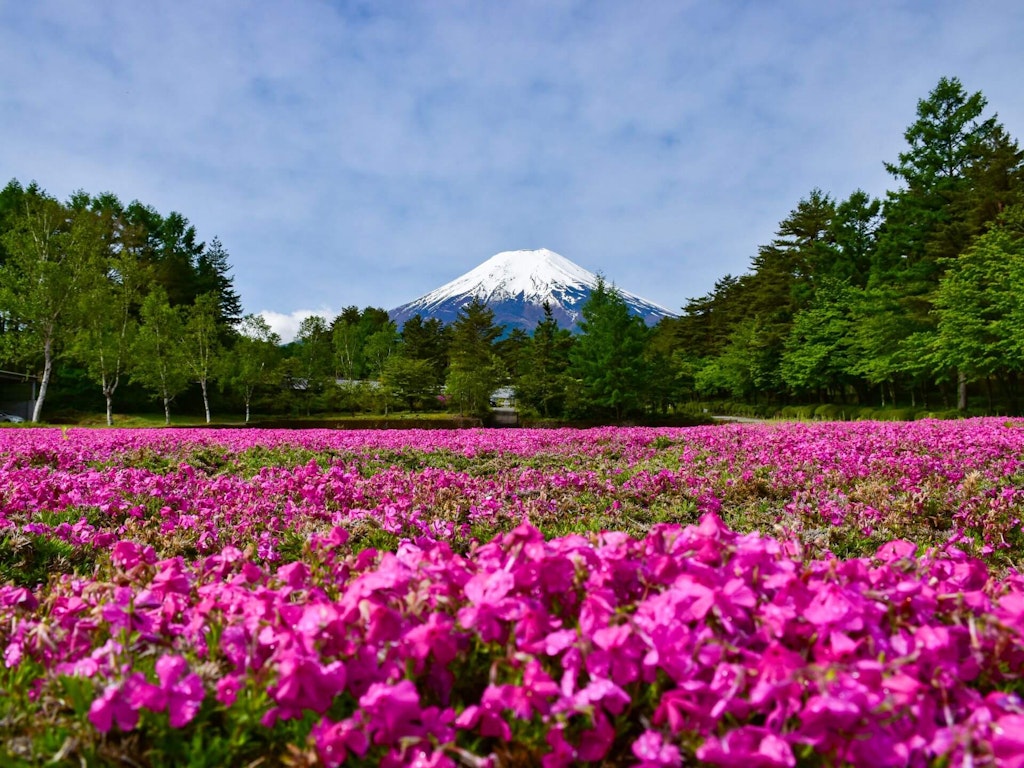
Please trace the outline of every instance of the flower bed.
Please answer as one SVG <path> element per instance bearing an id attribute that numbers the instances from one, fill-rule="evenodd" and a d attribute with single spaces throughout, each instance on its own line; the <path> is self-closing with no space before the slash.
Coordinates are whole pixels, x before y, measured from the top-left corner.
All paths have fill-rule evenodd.
<path id="1" fill-rule="evenodd" d="M 688 429 L 420 432 L 0 431 L 0 541 L 7 585 L 0 587 L 1 733 L 4 761 L 174 765 L 244 764 L 258 758 L 295 765 L 717 765 L 722 766 L 1024 764 L 1024 580 L 1016 571 L 1024 429 L 1019 422 L 979 420 L 901 424 L 744 425 Z"/>

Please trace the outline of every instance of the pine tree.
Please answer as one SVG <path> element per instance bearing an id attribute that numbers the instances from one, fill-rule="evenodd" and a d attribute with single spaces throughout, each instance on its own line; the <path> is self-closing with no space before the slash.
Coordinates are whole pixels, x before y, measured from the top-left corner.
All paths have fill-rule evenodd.
<path id="1" fill-rule="evenodd" d="M 194 289 L 197 296 L 212 293 L 217 296 L 217 324 L 222 329 L 235 325 L 240 321 L 242 313 L 241 299 L 234 287 L 233 279 L 230 275 L 229 255 L 220 240 L 215 236 L 209 244 L 197 255 L 195 266 Z"/>
<path id="2" fill-rule="evenodd" d="M 516 381 L 516 398 L 522 406 L 535 410 L 544 417 L 560 416 L 564 411 L 566 394 L 569 383 L 566 372 L 569 365 L 569 354 L 574 340 L 569 331 L 560 328 L 554 318 L 550 304 L 546 301 L 543 306 L 544 315 L 535 328 L 532 336 L 525 347 L 522 373 Z"/>
<path id="3" fill-rule="evenodd" d="M 494 348 L 495 341 L 501 336 L 503 328 L 494 324 L 494 312 L 479 299 L 475 299 L 460 310 L 456 320 L 451 327 L 450 364 L 446 380 L 446 392 L 461 414 L 482 415 L 488 413 L 491 394 L 504 382 L 506 374 L 504 367 Z"/>
<path id="4" fill-rule="evenodd" d="M 599 276 L 597 284 L 581 309 L 582 319 L 579 323 L 581 333 L 571 351 L 569 373 L 581 386 L 579 409 L 586 414 L 612 416 L 617 420 L 639 411 L 644 400 L 648 373 L 644 352 L 648 330 L 641 319 L 631 314 L 623 298 Z"/>

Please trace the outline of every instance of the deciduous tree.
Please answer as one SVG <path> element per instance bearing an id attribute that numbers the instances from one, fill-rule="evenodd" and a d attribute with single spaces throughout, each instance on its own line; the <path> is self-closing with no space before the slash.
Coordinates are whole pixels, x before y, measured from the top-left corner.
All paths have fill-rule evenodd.
<path id="1" fill-rule="evenodd" d="M 33 422 L 40 420 L 57 356 L 77 328 L 80 294 L 103 278 L 104 239 L 100 217 L 87 208 L 66 206 L 32 186 L 24 197 L 22 210 L 10 220 L 10 228 L 2 236 L 7 259 L 0 267 L 0 314 L 4 315 L 6 332 L 2 337 L 5 357 L 32 362 L 42 360 L 38 394 L 32 417 Z"/>
<path id="2" fill-rule="evenodd" d="M 184 308 L 184 323 L 182 351 L 185 363 L 191 374 L 193 381 L 200 385 L 202 396 L 206 423 L 210 423 L 211 419 L 208 390 L 209 383 L 217 376 L 216 370 L 223 351 L 219 340 L 220 328 L 218 322 L 220 311 L 220 297 L 215 291 L 198 296 L 193 305 Z"/>
<path id="3" fill-rule="evenodd" d="M 189 385 L 189 372 L 183 347 L 184 322 L 179 309 L 171 306 L 167 293 L 159 286 L 155 286 L 143 301 L 140 310 L 140 325 L 132 350 L 132 368 L 131 379 L 152 392 L 162 402 L 166 424 L 170 425 L 170 405 L 174 398 Z"/>
<path id="4" fill-rule="evenodd" d="M 279 335 L 272 331 L 265 319 L 261 315 L 250 314 L 243 317 L 237 327 L 238 335 L 229 357 L 229 382 L 242 396 L 244 402 L 246 423 L 250 421 L 251 404 L 256 391 L 273 380 L 276 365 L 281 356 Z"/>

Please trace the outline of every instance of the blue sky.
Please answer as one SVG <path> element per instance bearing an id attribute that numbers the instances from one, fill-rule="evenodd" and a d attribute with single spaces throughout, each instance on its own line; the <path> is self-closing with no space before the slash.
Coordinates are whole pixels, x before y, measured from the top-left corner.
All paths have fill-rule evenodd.
<path id="1" fill-rule="evenodd" d="M 840 199 L 859 188 L 879 197 L 895 186 L 882 164 L 896 160 L 916 107 L 942 76 L 958 76 L 969 92 L 982 91 L 1010 134 L 1024 140 L 1024 4 L 1017 0 L 796 2 L 759 0 L 590 2 L 442 1 L 362 2 L 231 0 L 0 0 L 0 180 L 35 181 L 62 200 L 76 190 L 113 193 L 189 217 L 203 241 L 218 236 L 228 251 L 246 311 L 265 311 L 286 336 L 309 311 L 334 315 L 347 305 L 392 307 L 420 296 L 503 250 L 547 247 L 627 289 L 675 310 L 711 289 L 717 277 L 745 272 L 759 244 L 769 242 L 779 222 L 816 186 Z"/>

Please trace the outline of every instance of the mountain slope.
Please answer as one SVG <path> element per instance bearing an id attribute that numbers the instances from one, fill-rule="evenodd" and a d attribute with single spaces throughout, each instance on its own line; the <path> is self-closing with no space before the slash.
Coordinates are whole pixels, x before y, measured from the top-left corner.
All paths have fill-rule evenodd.
<path id="1" fill-rule="evenodd" d="M 545 301 L 550 303 L 554 317 L 561 327 L 575 330 L 580 311 L 598 280 L 596 275 L 558 254 L 546 249 L 508 251 L 497 254 L 465 274 L 413 301 L 388 311 L 391 317 L 399 326 L 418 313 L 425 319 L 436 318 L 447 324 L 455 320 L 460 309 L 475 298 L 482 300 L 495 312 L 495 323 L 531 332 L 543 315 L 543 305 Z M 665 308 L 616 287 L 632 313 L 641 317 L 649 326 L 674 313 Z"/>

